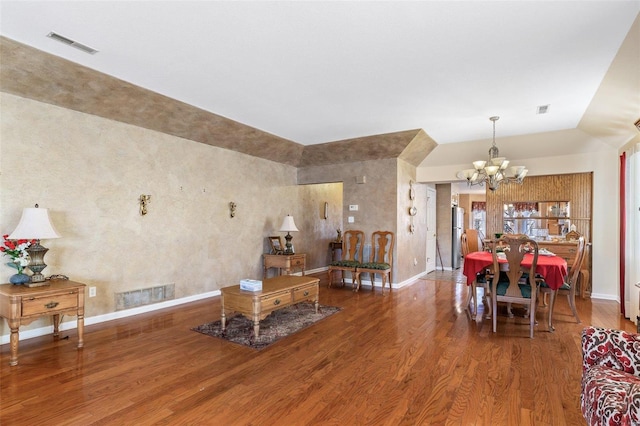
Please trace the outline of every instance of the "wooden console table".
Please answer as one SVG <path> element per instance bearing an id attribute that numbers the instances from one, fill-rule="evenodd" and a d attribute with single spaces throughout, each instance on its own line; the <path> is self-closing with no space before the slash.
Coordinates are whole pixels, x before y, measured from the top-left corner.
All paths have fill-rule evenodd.
<path id="1" fill-rule="evenodd" d="M 291 274 L 293 269 L 299 268 L 302 270 L 302 274 L 304 277 L 306 258 L 306 254 L 297 254 L 286 255 L 264 254 L 263 257 L 264 270 L 263 274 L 263 278 L 267 278 L 267 270 L 270 268 L 278 268 L 280 276 L 283 269 L 286 275 Z"/>
<path id="2" fill-rule="evenodd" d="M 253 320 L 254 328 L 254 337 L 259 335 L 259 322 L 272 312 L 305 300 L 314 301 L 316 314 L 318 310 L 319 279 L 312 277 L 285 275 L 263 280 L 262 291 L 242 291 L 239 285 L 221 288 L 221 301 L 222 305 L 221 324 L 222 331 L 226 326 L 226 313 L 237 312 Z"/>
<path id="3" fill-rule="evenodd" d="M 0 315 L 6 319 L 10 328 L 10 365 L 14 366 L 18 364 L 19 327 L 30 323 L 39 317 L 51 315 L 53 319 L 54 331 L 53 336 L 58 337 L 61 314 L 77 315 L 78 348 L 83 347 L 84 314 L 84 296 L 85 284 L 67 280 L 50 280 L 49 285 L 31 288 L 19 285 L 7 284 L 0 285 Z"/>

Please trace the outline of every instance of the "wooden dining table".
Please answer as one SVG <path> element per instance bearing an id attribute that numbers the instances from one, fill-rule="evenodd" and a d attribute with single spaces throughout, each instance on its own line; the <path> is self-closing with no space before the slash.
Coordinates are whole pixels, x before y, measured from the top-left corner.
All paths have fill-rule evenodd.
<path id="1" fill-rule="evenodd" d="M 539 254 L 536 267 L 536 273 L 542 276 L 549 287 L 553 290 L 559 289 L 563 284 L 568 271 L 567 267 L 567 263 L 563 258 L 554 255 L 552 256 Z M 471 285 L 476 278 L 477 274 L 482 272 L 488 267 L 493 265 L 493 254 L 484 250 L 467 254 L 464 259 L 463 272 L 466 278 L 467 285 Z M 524 268 L 531 268 L 533 259 L 533 255 L 526 253 L 520 265 Z M 506 259 L 499 259 L 499 263 L 508 263 Z"/>
<path id="2" fill-rule="evenodd" d="M 469 309 L 469 304 L 472 297 L 477 311 L 477 307 L 474 283 L 478 274 L 484 271 L 489 267 L 493 265 L 493 257 L 492 252 L 482 251 L 468 253 L 464 258 L 463 273 L 466 277 L 467 286 L 470 286 L 466 302 L 465 303 L 465 309 Z M 564 284 L 564 280 L 568 272 L 566 260 L 558 256 L 541 255 L 539 254 L 536 266 L 536 273 L 544 277 L 546 283 L 551 289 L 556 290 Z M 522 268 L 531 268 L 533 259 L 533 255 L 529 254 L 525 254 L 521 263 Z M 488 309 L 487 318 L 491 317 L 491 310 L 489 301 L 487 300 Z M 502 264 L 508 264 L 508 260 L 499 258 L 498 261 Z"/>

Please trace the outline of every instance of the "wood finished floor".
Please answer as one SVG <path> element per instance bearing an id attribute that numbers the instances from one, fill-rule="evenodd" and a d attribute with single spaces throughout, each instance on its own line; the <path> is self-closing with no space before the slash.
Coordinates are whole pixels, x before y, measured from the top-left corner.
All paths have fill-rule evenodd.
<path id="1" fill-rule="evenodd" d="M 429 425 L 584 425 L 579 406 L 581 368 L 580 331 L 587 324 L 635 331 L 635 325 L 619 316 L 617 302 L 579 299 L 577 305 L 583 324 L 574 323 L 565 299 L 557 301 L 556 333 L 544 331 L 544 307 L 538 311 L 539 325 L 534 339 L 529 339 L 526 319 L 499 317 L 498 332 L 492 334 L 490 321 L 472 322 L 460 308 L 467 289 L 453 277 L 453 281 L 422 279 L 402 289 L 392 291 L 366 288 L 355 294 L 348 288 L 321 288 L 320 303 L 343 307 L 342 311 L 259 352 L 191 331 L 191 327 L 220 318 L 220 297 L 213 298 L 134 317 L 85 327 L 85 348 L 76 350 L 77 335 L 74 329 L 61 334 L 70 338 L 57 340 L 47 336 L 20 341 L 19 366 L 9 367 L 9 345 L 0 346 L 0 425 L 10 425 Z M 325 274 L 320 274 L 321 284 L 326 283 Z"/>

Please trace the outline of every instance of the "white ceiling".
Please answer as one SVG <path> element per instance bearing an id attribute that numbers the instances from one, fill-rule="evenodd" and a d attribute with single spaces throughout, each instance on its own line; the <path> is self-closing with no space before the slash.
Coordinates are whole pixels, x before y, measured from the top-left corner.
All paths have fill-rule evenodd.
<path id="1" fill-rule="evenodd" d="M 640 10 L 640 1 L 514 1 L 333 2 L 93 1 L 0 1 L 0 34 L 15 40 L 151 90 L 301 144 L 313 144 L 364 136 L 421 128 L 439 144 L 464 143 L 465 151 L 473 151 L 469 141 L 476 141 L 476 151 L 486 155 L 492 130 L 489 116 L 500 115 L 496 131 L 499 138 L 567 131 L 581 144 L 584 139 L 579 126 Z M 99 50 L 92 56 L 46 37 L 50 30 Z M 536 106 L 549 104 L 549 114 L 536 115 Z M 607 143 L 620 146 L 626 142 L 623 136 Z M 631 110 L 640 118 L 640 101 Z M 552 138 L 548 150 L 559 148 Z M 630 61 L 637 66 L 640 52 Z M 453 156 L 460 148 L 451 147 Z"/>

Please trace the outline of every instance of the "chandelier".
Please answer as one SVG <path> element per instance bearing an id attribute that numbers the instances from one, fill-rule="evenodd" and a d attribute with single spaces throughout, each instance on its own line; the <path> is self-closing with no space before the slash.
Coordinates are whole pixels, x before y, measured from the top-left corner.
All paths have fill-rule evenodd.
<path id="1" fill-rule="evenodd" d="M 504 157 L 499 157 L 499 151 L 495 141 L 495 122 L 499 119 L 499 115 L 488 118 L 493 122 L 493 143 L 489 151 L 489 157 L 487 161 L 481 160 L 473 162 L 474 169 L 466 169 L 458 172 L 457 177 L 461 179 L 466 179 L 469 186 L 478 185 L 483 185 L 485 182 L 490 190 L 494 191 L 499 188 L 500 183 L 505 182 L 509 183 L 514 182 L 521 185 L 528 171 L 524 166 L 513 166 L 509 167 L 509 161 Z"/>

